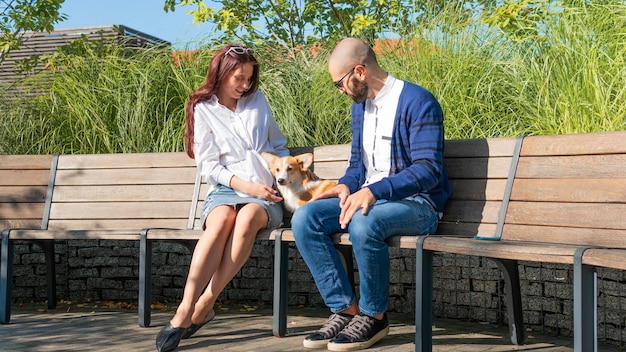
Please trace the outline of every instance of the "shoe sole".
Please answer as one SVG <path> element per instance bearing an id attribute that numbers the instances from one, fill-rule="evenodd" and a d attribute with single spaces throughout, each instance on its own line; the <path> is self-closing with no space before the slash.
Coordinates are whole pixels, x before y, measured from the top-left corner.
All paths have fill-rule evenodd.
<path id="1" fill-rule="evenodd" d="M 327 347 L 328 351 L 337 351 L 341 352 L 350 351 L 360 350 L 368 348 L 383 338 L 388 335 L 389 327 L 387 326 L 368 341 L 349 343 L 338 343 L 328 342 Z"/>
<path id="2" fill-rule="evenodd" d="M 330 340 L 331 339 L 321 340 L 306 340 L 306 338 L 303 342 L 303 347 L 313 349 L 317 349 L 326 348 Z"/>

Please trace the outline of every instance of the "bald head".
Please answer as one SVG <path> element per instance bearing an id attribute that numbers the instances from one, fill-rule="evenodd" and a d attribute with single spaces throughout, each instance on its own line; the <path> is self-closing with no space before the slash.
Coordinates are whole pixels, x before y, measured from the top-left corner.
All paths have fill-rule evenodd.
<path id="1" fill-rule="evenodd" d="M 333 50 L 329 58 L 329 68 L 332 72 L 333 70 L 342 71 L 346 71 L 357 65 L 365 65 L 371 68 L 378 68 L 378 65 L 375 54 L 369 44 L 357 38 L 345 38 L 338 43 Z"/>

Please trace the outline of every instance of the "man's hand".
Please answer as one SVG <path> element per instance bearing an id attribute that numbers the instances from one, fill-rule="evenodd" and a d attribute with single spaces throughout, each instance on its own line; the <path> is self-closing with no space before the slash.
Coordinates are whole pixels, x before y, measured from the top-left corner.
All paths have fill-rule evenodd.
<path id="1" fill-rule="evenodd" d="M 318 200 L 316 199 L 333 198 L 340 198 L 342 203 L 344 201 L 349 194 L 349 190 L 347 186 L 343 184 L 337 184 L 337 185 L 326 191 L 312 198 L 311 201 Z"/>
<path id="2" fill-rule="evenodd" d="M 375 204 L 376 200 L 369 188 L 365 187 L 358 191 L 353 194 L 346 197 L 341 200 L 340 205 L 342 209 L 340 215 L 339 221 L 342 229 L 345 229 L 353 216 L 359 209 L 362 209 L 362 214 L 366 215 L 369 209 L 369 207 Z"/>

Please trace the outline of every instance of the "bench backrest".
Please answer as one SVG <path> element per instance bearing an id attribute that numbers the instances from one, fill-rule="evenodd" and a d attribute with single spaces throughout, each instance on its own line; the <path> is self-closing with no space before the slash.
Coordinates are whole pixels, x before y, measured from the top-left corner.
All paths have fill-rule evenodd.
<path id="1" fill-rule="evenodd" d="M 445 207 L 443 217 L 438 227 L 437 234 L 452 236 L 475 236 L 483 238 L 498 238 L 502 229 L 498 225 L 506 208 L 507 194 L 519 151 L 521 139 L 517 138 L 487 138 L 485 139 L 447 140 L 445 144 L 444 160 L 451 186 L 452 194 Z"/>
<path id="2" fill-rule="evenodd" d="M 581 245 L 594 245 L 626 248 L 626 169 L 626 131 L 615 132 L 593 133 L 563 135 L 526 137 L 523 142 L 505 222 L 502 239 L 513 240 L 550 242 Z"/>
<path id="3" fill-rule="evenodd" d="M 168 227 L 185 229 L 189 227 L 190 209 L 196 193 L 196 167 L 194 161 L 182 153 L 130 153 L 126 154 L 69 155 L 59 155 L 49 218 L 46 223 L 48 229 L 134 229 Z"/>
<path id="4" fill-rule="evenodd" d="M 0 230 L 11 228 L 36 229 L 41 228 L 45 210 L 53 156 L 49 155 L 0 155 Z"/>
<path id="5" fill-rule="evenodd" d="M 510 138 L 492 139 L 450 140 L 445 142 L 445 162 L 452 189 L 452 196 L 446 207 L 443 218 L 437 232 L 441 234 L 460 236 L 472 236 L 479 235 L 487 237 L 495 237 L 500 211 L 507 188 L 507 182 L 514 164 L 515 155 L 519 148 L 520 139 Z M 313 171 L 321 178 L 328 179 L 338 179 L 343 175 L 347 166 L 350 154 L 350 144 L 310 147 L 297 147 L 289 149 L 292 155 L 308 152 L 314 153 Z M 199 201 L 196 217 L 196 227 L 198 227 L 201 204 Z M 206 185 L 203 185 L 200 194 L 202 200 L 206 195 Z"/>

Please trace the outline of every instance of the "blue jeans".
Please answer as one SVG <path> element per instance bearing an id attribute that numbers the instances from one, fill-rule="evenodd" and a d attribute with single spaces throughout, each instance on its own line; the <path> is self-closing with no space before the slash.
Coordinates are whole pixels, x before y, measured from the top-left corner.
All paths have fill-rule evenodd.
<path id="1" fill-rule="evenodd" d="M 390 262 L 388 248 L 385 239 L 393 235 L 410 235 L 431 234 L 435 232 L 438 222 L 438 214 L 427 201 L 420 197 L 409 197 L 399 201 L 378 201 L 371 207 L 366 215 L 362 215 L 360 211 L 354 215 L 347 228 L 358 268 L 360 289 L 359 308 L 362 312 L 370 316 L 384 313 L 387 309 L 389 289 L 389 274 Z M 339 217 L 341 211 L 338 198 L 330 198 L 307 203 L 295 211 L 292 218 L 292 228 L 298 249 L 309 268 L 325 303 L 333 313 L 341 312 L 357 301 L 340 257 L 329 236 L 338 232 L 347 232 L 340 228 Z"/>

